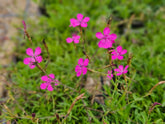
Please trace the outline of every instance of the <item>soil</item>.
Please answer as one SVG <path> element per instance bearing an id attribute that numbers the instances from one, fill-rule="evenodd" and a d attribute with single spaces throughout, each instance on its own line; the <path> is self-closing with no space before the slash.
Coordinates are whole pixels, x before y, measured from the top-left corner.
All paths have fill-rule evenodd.
<path id="1" fill-rule="evenodd" d="M 16 28 L 16 24 L 18 27 L 19 25 L 22 26 L 22 20 L 26 20 L 25 21 L 30 18 L 31 19 L 35 19 L 39 14 L 38 7 L 36 3 L 32 2 L 32 0 L 0 0 L 0 95 L 1 99 L 5 97 L 7 97 L 7 90 L 5 90 L 6 84 L 8 83 L 12 83 L 7 80 L 7 76 L 9 73 L 6 69 L 6 67 L 10 66 L 13 61 L 13 54 L 16 46 L 14 38 L 18 37 L 18 28 Z M 20 28 L 22 28 L 21 26 Z"/>

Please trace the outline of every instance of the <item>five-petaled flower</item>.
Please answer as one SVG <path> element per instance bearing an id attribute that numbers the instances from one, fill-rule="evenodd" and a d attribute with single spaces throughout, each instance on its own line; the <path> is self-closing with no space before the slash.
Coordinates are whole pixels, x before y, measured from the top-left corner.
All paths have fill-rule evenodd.
<path id="1" fill-rule="evenodd" d="M 41 52 L 41 48 L 39 47 L 38 46 L 35 50 L 34 54 L 33 51 L 31 48 L 27 48 L 26 50 L 26 54 L 30 56 L 31 57 L 25 58 L 23 62 L 25 63 L 23 64 L 29 65 L 30 69 L 33 69 L 35 66 L 35 64 L 33 63 L 38 62 L 38 63 L 42 62 L 42 56 L 40 56 Z"/>
<path id="2" fill-rule="evenodd" d="M 41 77 L 41 80 L 44 81 L 46 81 L 40 85 L 41 90 L 42 89 L 46 89 L 47 87 L 47 90 L 52 91 L 53 91 L 53 87 L 52 87 L 51 83 L 54 83 L 55 86 L 57 86 L 59 81 L 58 80 L 54 80 L 55 77 L 54 74 L 49 74 L 48 76 L 46 75 Z"/>
<path id="3" fill-rule="evenodd" d="M 91 19 L 89 17 L 85 17 L 83 20 L 83 15 L 81 14 L 77 14 L 77 19 L 72 18 L 71 20 L 70 18 L 70 28 L 71 26 L 74 27 L 79 26 L 83 27 L 87 27 L 87 22 Z"/>
<path id="4" fill-rule="evenodd" d="M 117 50 L 113 50 L 112 55 L 112 60 L 117 59 L 122 60 L 123 58 L 122 54 L 123 56 L 127 51 L 125 48 L 123 51 L 121 46 L 119 46 L 115 49 Z"/>
<path id="5" fill-rule="evenodd" d="M 127 67 L 128 69 L 128 65 L 126 65 L 124 69 L 123 65 L 118 65 L 120 66 L 116 69 L 113 70 L 117 72 L 119 72 L 115 75 L 119 76 L 128 72 Z"/>
<path id="6" fill-rule="evenodd" d="M 112 69 L 110 72 L 108 69 L 108 73 L 107 77 L 111 80 L 113 78 Z"/>
<path id="7" fill-rule="evenodd" d="M 97 38 L 101 40 L 99 41 L 98 46 L 101 48 L 106 48 L 104 49 L 111 48 L 113 43 L 114 43 L 116 38 L 117 38 L 117 35 L 115 34 L 108 34 L 110 33 L 110 29 L 107 27 L 106 27 L 103 32 L 103 35 L 101 32 L 97 32 L 96 35 Z"/>
<path id="8" fill-rule="evenodd" d="M 82 73 L 84 76 L 87 72 L 87 67 L 86 66 L 88 65 L 89 61 L 90 60 L 86 59 L 83 61 L 83 60 L 81 57 L 78 61 L 78 65 L 76 65 L 75 70 L 76 74 L 77 72 L 77 77 L 79 77 Z"/>
<path id="9" fill-rule="evenodd" d="M 66 39 L 67 43 L 71 43 L 72 41 L 76 44 L 79 43 L 80 36 L 76 34 L 72 34 L 72 38 L 69 37 Z"/>

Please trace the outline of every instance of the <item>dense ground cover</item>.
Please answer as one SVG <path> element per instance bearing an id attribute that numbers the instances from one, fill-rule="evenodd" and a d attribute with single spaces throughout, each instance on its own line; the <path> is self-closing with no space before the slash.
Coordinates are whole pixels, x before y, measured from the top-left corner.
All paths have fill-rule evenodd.
<path id="1" fill-rule="evenodd" d="M 41 16 L 35 23 L 28 20 L 27 25 L 28 31 L 32 38 L 33 42 L 33 47 L 28 40 L 23 39 L 23 34 L 19 34 L 22 40 L 15 42 L 20 46 L 16 49 L 18 62 L 10 67 L 12 84 L 8 86 L 10 99 L 4 104 L 13 112 L 6 111 L 9 113 L 0 117 L 13 120 L 16 119 L 20 123 L 32 123 L 31 117 L 32 113 L 36 114 L 35 119 L 39 119 L 39 123 L 58 123 L 63 120 L 63 123 L 104 123 L 143 123 L 163 123 L 165 120 L 165 93 L 164 91 L 165 85 L 163 84 L 154 89 L 150 96 L 144 97 L 154 85 L 161 81 L 165 80 L 165 75 L 164 71 L 165 67 L 165 41 L 164 43 L 165 35 L 164 33 L 165 27 L 164 23 L 165 19 L 164 9 L 165 3 L 162 1 L 154 1 L 150 0 L 140 1 L 125 0 L 119 1 L 118 0 L 112 1 L 107 0 L 103 1 L 88 0 L 80 1 L 75 0 L 73 1 L 61 1 L 55 2 L 51 1 L 46 4 L 47 14 L 50 16 Z M 42 56 L 47 59 L 48 55 L 41 40 L 45 39 L 49 49 L 50 57 L 50 62 L 47 68 L 47 73 L 54 73 L 57 79 L 64 84 L 76 89 L 80 89 L 80 85 L 78 85 L 82 77 L 76 77 L 76 74 L 74 70 L 78 60 L 81 57 L 85 58 L 81 48 L 78 44 L 76 50 L 73 44 L 67 44 L 66 40 L 76 29 L 69 27 L 70 24 L 69 19 L 75 17 L 79 13 L 83 13 L 83 15 L 90 17 L 86 31 L 87 52 L 89 56 L 94 56 L 92 60 L 92 64 L 89 64 L 89 67 L 97 70 L 108 63 L 106 52 L 102 49 L 98 49 L 98 41 L 95 36 L 96 32 L 101 31 L 105 28 L 107 23 L 106 21 L 112 14 L 111 28 L 111 32 L 118 34 L 116 45 L 121 45 L 128 51 L 127 58 L 130 53 L 133 57 L 129 68 L 130 88 L 129 100 L 127 102 L 125 96 L 121 98 L 122 94 L 118 93 L 116 89 L 108 86 L 104 86 L 104 92 L 106 95 L 104 100 L 105 104 L 103 105 L 96 102 L 91 104 L 90 94 L 86 92 L 83 87 L 78 93 L 62 85 L 57 86 L 53 92 L 40 89 L 41 80 L 40 77 L 44 74 L 36 68 L 32 70 L 27 66 L 23 64 L 23 60 L 26 56 L 25 52 L 26 48 L 30 47 L 34 49 L 38 46 L 42 48 Z M 85 93 L 85 98 L 76 102 L 71 112 L 64 122 L 63 119 L 75 98 L 82 93 Z M 160 106 L 155 106 L 154 110 L 149 115 L 149 110 L 154 102 L 157 102 L 163 104 Z M 98 79 L 99 79 L 101 75 L 89 73 L 87 74 Z M 46 60 L 39 65 L 44 66 L 46 62 Z M 107 73 L 107 69 L 100 71 Z M 118 83 L 123 83 L 123 80 L 119 80 Z M 60 117 L 59 121 L 57 118 L 58 114 Z"/>

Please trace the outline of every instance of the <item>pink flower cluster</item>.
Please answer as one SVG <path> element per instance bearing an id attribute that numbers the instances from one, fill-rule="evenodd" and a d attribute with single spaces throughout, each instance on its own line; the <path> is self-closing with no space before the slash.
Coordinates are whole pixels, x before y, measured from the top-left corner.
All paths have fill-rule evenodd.
<path id="1" fill-rule="evenodd" d="M 99 48 L 103 48 L 105 49 L 112 48 L 113 42 L 114 44 L 117 37 L 117 35 L 112 33 L 113 34 L 110 34 L 110 30 L 107 26 L 103 31 L 103 35 L 101 32 L 97 32 L 96 35 L 96 36 L 99 40 L 98 45 Z M 117 50 L 113 49 L 112 56 L 111 55 L 112 60 L 119 59 L 117 60 L 121 60 L 123 59 L 123 55 L 127 53 L 127 50 L 123 49 L 122 50 L 122 46 L 119 46 L 115 49 Z M 120 66 L 116 69 L 113 70 L 117 72 L 119 72 L 115 75 L 119 76 L 123 74 L 127 73 L 128 64 L 124 69 L 123 65 L 118 65 Z M 112 70 L 110 71 L 108 71 L 108 73 L 107 77 L 110 79 L 114 78 L 113 77 Z"/>
<path id="2" fill-rule="evenodd" d="M 87 27 L 87 22 L 91 19 L 89 17 L 85 17 L 83 20 L 83 15 L 81 14 L 77 14 L 77 19 L 72 18 L 71 20 L 70 18 L 70 26 L 68 27 L 78 27 L 76 26 L 83 27 Z M 79 43 L 80 36 L 76 34 L 72 34 L 72 37 L 68 37 L 66 40 L 67 44 L 68 43 L 74 42 L 75 44 Z"/>
<path id="3" fill-rule="evenodd" d="M 117 35 L 113 33 L 111 34 L 110 35 L 110 30 L 107 26 L 105 29 L 104 27 L 103 33 L 99 32 L 96 33 L 96 36 L 99 40 L 98 46 L 101 48 L 106 48 L 104 49 L 112 48 L 113 43 L 114 44 L 117 37 Z M 83 15 L 81 14 L 77 14 L 77 19 L 72 18 L 71 20 L 70 18 L 70 27 L 78 27 L 76 26 L 83 27 L 87 27 L 87 22 L 91 19 L 88 17 L 83 18 Z M 83 75 L 87 73 L 87 67 L 89 60 L 87 59 L 83 60 L 81 57 L 78 61 L 78 65 L 75 67 L 75 71 L 78 78 L 82 73 Z M 127 52 L 127 50 L 123 50 L 121 46 L 118 46 L 115 51 L 115 48 L 112 53 L 112 60 L 118 59 L 121 60 L 123 59 L 123 55 Z M 68 37 L 66 40 L 68 44 L 69 43 L 73 42 L 76 43 L 74 44 L 79 43 L 80 36 L 76 34 L 73 34 L 72 37 Z M 119 73 L 116 74 L 117 76 L 127 73 L 128 64 L 125 68 L 121 65 L 119 65 L 119 68 L 113 70 Z M 110 79 L 112 79 L 113 76 L 112 71 L 108 71 L 108 76 L 106 76 Z"/>
<path id="4" fill-rule="evenodd" d="M 48 76 L 46 75 L 41 77 L 41 80 L 45 82 L 41 84 L 40 87 L 42 89 L 46 89 L 50 91 L 53 91 L 53 88 L 51 84 L 53 82 L 55 86 L 57 86 L 59 81 L 58 80 L 54 80 L 55 77 L 54 74 L 49 74 Z"/>
<path id="5" fill-rule="evenodd" d="M 90 19 L 89 17 L 84 17 L 84 19 L 82 14 L 77 14 L 77 19 L 72 18 L 71 20 L 70 18 L 70 23 L 69 27 L 78 27 L 76 26 L 82 27 L 86 27 L 88 26 L 87 23 Z M 78 64 L 75 68 L 75 72 L 78 74 L 76 74 L 78 78 L 81 74 L 85 75 L 87 72 L 87 68 L 86 66 L 88 65 L 89 61 L 88 59 L 83 60 L 81 57 L 78 61 Z M 66 40 L 67 44 L 68 43 L 74 42 L 75 44 L 79 43 L 80 36 L 76 34 L 73 34 L 72 37 L 68 37 Z"/>
<path id="6" fill-rule="evenodd" d="M 30 48 L 28 48 L 27 47 L 26 54 L 30 56 L 30 57 L 24 59 L 24 64 L 29 65 L 30 69 L 32 69 L 36 66 L 35 63 L 41 63 L 42 61 L 42 56 L 40 56 L 41 52 L 41 48 L 39 47 L 38 46 L 35 50 L 35 52 L 32 52 L 34 51 Z M 54 80 L 55 77 L 54 74 L 50 74 L 50 75 L 47 76 L 47 75 L 41 77 L 41 80 L 45 81 L 45 83 L 42 83 L 40 86 L 41 89 L 46 89 L 46 87 L 49 91 L 53 91 L 53 87 L 51 85 L 52 82 L 55 83 L 55 86 L 58 85 L 59 80 L 58 82 L 58 80 Z"/>

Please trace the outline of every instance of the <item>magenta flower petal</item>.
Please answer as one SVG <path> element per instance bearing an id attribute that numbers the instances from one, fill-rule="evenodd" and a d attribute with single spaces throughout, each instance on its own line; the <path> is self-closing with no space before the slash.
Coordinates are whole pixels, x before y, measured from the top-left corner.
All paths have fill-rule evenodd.
<path id="1" fill-rule="evenodd" d="M 78 61 L 79 66 L 80 65 L 83 65 L 83 58 L 80 58 Z"/>
<path id="2" fill-rule="evenodd" d="M 85 22 L 81 22 L 81 27 L 87 27 L 87 23 Z"/>
<path id="3" fill-rule="evenodd" d="M 115 40 L 117 37 L 117 35 L 113 33 L 108 36 L 111 40 Z"/>
<path id="4" fill-rule="evenodd" d="M 83 74 L 84 76 L 87 72 L 87 68 L 85 67 L 83 68 L 82 69 Z"/>
<path id="5" fill-rule="evenodd" d="M 127 70 L 129 66 L 127 64 L 126 67 L 125 66 L 124 71 L 126 71 Z"/>
<path id="6" fill-rule="evenodd" d="M 23 62 L 24 64 L 28 65 L 30 62 L 30 58 L 25 58 Z"/>
<path id="7" fill-rule="evenodd" d="M 35 50 L 35 56 L 39 55 L 40 53 L 41 55 L 41 48 L 39 47 L 38 46 Z"/>
<path id="8" fill-rule="evenodd" d="M 106 42 L 104 48 L 111 48 L 112 46 L 112 42 L 107 39 L 106 38 Z"/>
<path id="9" fill-rule="evenodd" d="M 77 40 L 76 38 L 74 41 L 75 44 L 78 44 L 79 42 L 78 38 Z"/>
<path id="10" fill-rule="evenodd" d="M 122 70 L 123 70 L 123 65 L 119 65 L 119 69 Z"/>
<path id="11" fill-rule="evenodd" d="M 79 65 L 76 65 L 75 70 L 75 72 L 77 72 L 81 69 Z"/>
<path id="12" fill-rule="evenodd" d="M 115 74 L 118 76 L 124 74 L 128 72 L 127 67 L 128 69 L 128 64 L 124 69 L 123 65 L 118 65 L 120 66 L 116 69 L 113 70 L 119 73 Z"/>
<path id="13" fill-rule="evenodd" d="M 41 78 L 42 81 L 48 81 L 49 79 L 47 75 L 43 76 Z"/>
<path id="14" fill-rule="evenodd" d="M 122 47 L 120 46 L 119 46 L 116 48 L 118 52 L 121 52 L 122 51 Z"/>
<path id="15" fill-rule="evenodd" d="M 80 36 L 78 35 L 74 36 L 73 35 L 73 39 L 74 43 L 79 43 Z"/>
<path id="16" fill-rule="evenodd" d="M 115 52 L 114 48 L 112 54 L 116 54 L 116 50 Z"/>
<path id="17" fill-rule="evenodd" d="M 78 35 L 74 35 L 73 38 L 76 39 L 80 39 L 80 36 Z"/>
<path id="18" fill-rule="evenodd" d="M 123 74 L 122 73 L 118 73 L 115 75 L 119 76 Z"/>
<path id="19" fill-rule="evenodd" d="M 87 60 L 86 58 L 84 61 L 84 66 L 87 66 L 89 62 L 88 58 Z"/>
<path id="20" fill-rule="evenodd" d="M 55 78 L 54 74 L 49 74 L 49 78 L 50 76 L 53 80 Z"/>
<path id="21" fill-rule="evenodd" d="M 38 63 L 40 63 L 42 62 L 42 56 L 38 56 L 36 57 L 35 58 Z"/>
<path id="22" fill-rule="evenodd" d="M 33 50 L 31 48 L 27 48 L 26 50 L 26 54 L 30 56 L 33 56 Z"/>
<path id="23" fill-rule="evenodd" d="M 121 60 L 123 59 L 123 56 L 118 56 L 118 59 Z"/>
<path id="24" fill-rule="evenodd" d="M 77 14 L 77 19 L 80 21 L 82 21 L 83 17 L 83 15 L 81 14 Z"/>
<path id="25" fill-rule="evenodd" d="M 73 18 L 74 19 L 70 19 L 70 25 L 69 27 L 71 27 L 71 26 L 74 27 L 78 26 L 79 24 L 77 20 Z"/>
<path id="26" fill-rule="evenodd" d="M 130 66 L 126 65 L 125 69 L 126 69 Z"/>
<path id="27" fill-rule="evenodd" d="M 121 53 L 121 55 L 122 55 L 128 52 L 127 51 L 127 50 L 124 49 Z"/>
<path id="28" fill-rule="evenodd" d="M 118 57 L 117 56 L 112 55 L 112 60 L 114 60 Z"/>
<path id="29" fill-rule="evenodd" d="M 73 39 L 69 37 L 66 39 L 67 43 L 71 43 L 73 40 Z"/>
<path id="30" fill-rule="evenodd" d="M 78 71 L 76 75 L 77 75 L 78 78 L 80 76 L 82 72 L 80 71 Z"/>
<path id="31" fill-rule="evenodd" d="M 110 72 L 108 69 L 108 73 L 107 77 L 111 80 L 113 78 L 112 69 Z"/>
<path id="32" fill-rule="evenodd" d="M 111 47 L 111 44 L 110 43 L 107 39 L 103 41 L 105 42 L 102 44 L 102 47 L 106 49 L 110 47 Z"/>
<path id="33" fill-rule="evenodd" d="M 115 69 L 113 70 L 119 72 L 121 70 L 117 69 Z"/>
<path id="34" fill-rule="evenodd" d="M 51 85 L 50 86 L 49 84 L 47 89 L 50 91 L 53 91 L 53 89 Z"/>
<path id="35" fill-rule="evenodd" d="M 127 73 L 128 71 L 129 70 L 125 70 L 124 72 L 123 70 L 123 74 Z"/>
<path id="36" fill-rule="evenodd" d="M 105 40 L 103 39 L 99 41 L 98 45 L 100 48 L 104 48 L 104 46 Z"/>
<path id="37" fill-rule="evenodd" d="M 36 68 L 35 67 L 35 65 L 31 64 L 29 64 L 30 69 Z"/>
<path id="38" fill-rule="evenodd" d="M 103 31 L 104 35 L 109 35 L 110 31 L 110 30 L 107 26 Z"/>
<path id="39" fill-rule="evenodd" d="M 98 39 L 102 39 L 104 36 L 101 32 L 98 32 L 97 31 L 96 36 Z"/>
<path id="40" fill-rule="evenodd" d="M 83 22 L 87 22 L 91 19 L 89 17 L 85 17 L 83 20 Z"/>
<path id="41" fill-rule="evenodd" d="M 41 89 L 46 89 L 47 85 L 47 83 L 42 83 L 40 86 Z"/>

